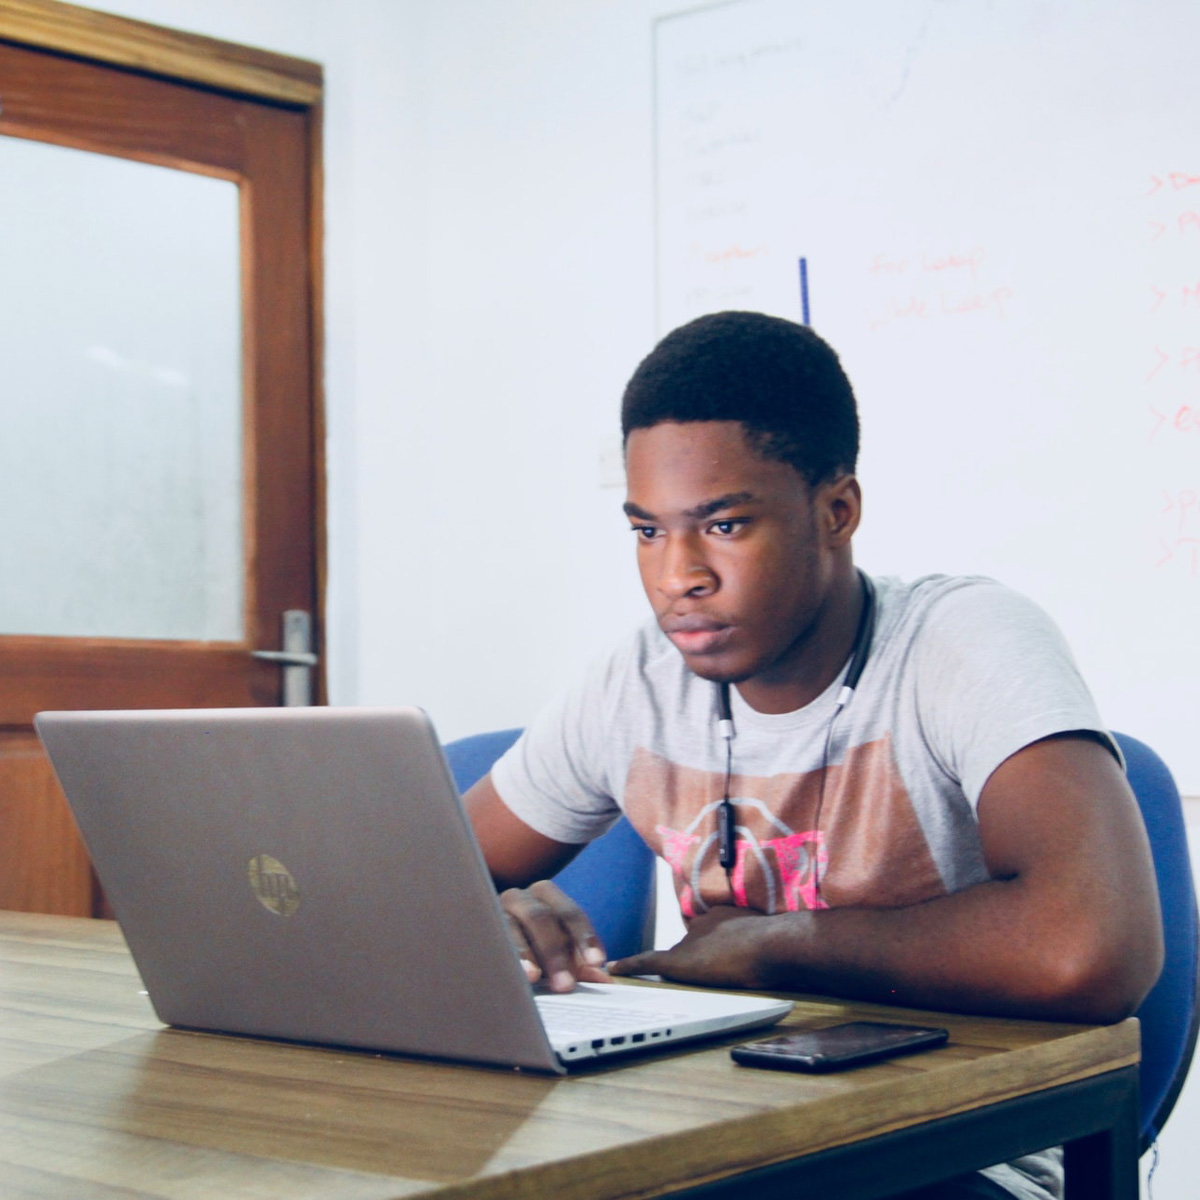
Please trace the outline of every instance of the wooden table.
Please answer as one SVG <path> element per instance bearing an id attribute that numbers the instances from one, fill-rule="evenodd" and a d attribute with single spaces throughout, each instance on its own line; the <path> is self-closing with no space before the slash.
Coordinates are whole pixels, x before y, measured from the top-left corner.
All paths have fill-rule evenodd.
<path id="1" fill-rule="evenodd" d="M 952 1034 L 947 1048 L 828 1077 L 740 1069 L 729 1060 L 726 1042 L 599 1067 L 562 1079 L 165 1029 L 155 1020 L 118 929 L 110 922 L 0 912 L 0 1196 L 15 1197 L 123 1198 L 376 1200 L 414 1196 L 575 1200 L 672 1194 L 691 1187 L 698 1196 L 798 1196 L 833 1187 L 838 1200 L 872 1197 L 1063 1141 L 1068 1144 L 1068 1185 L 1075 1196 L 1136 1198 L 1136 1021 L 1100 1028 L 936 1015 Z M 884 1012 L 871 1006 L 802 997 L 786 1025 L 802 1027 Z M 929 1022 L 931 1015 L 889 1008 L 887 1016 Z"/>

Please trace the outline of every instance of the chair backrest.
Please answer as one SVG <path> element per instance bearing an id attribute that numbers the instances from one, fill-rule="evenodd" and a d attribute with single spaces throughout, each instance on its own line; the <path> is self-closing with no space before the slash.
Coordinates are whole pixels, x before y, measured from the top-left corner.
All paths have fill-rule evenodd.
<path id="1" fill-rule="evenodd" d="M 1196 1043 L 1200 1009 L 1197 999 L 1200 986 L 1200 933 L 1186 830 L 1179 794 L 1170 772 L 1156 753 L 1139 740 L 1117 732 L 1114 736 L 1126 758 L 1128 780 L 1137 798 L 1149 836 L 1162 910 L 1166 953 L 1162 975 L 1137 1012 L 1141 1024 L 1142 1056 L 1140 1073 L 1142 1151 L 1148 1148 L 1164 1125 L 1184 1083 Z"/>
<path id="2" fill-rule="evenodd" d="M 555 876 L 555 882 L 585 910 L 611 958 L 625 957 L 650 946 L 653 938 L 655 883 L 654 856 L 624 816 L 611 829 L 584 848 L 571 863 Z M 520 732 L 519 728 L 474 735 L 446 744 L 443 749 L 459 790 L 463 792 L 489 771 L 494 762 L 514 743 Z"/>

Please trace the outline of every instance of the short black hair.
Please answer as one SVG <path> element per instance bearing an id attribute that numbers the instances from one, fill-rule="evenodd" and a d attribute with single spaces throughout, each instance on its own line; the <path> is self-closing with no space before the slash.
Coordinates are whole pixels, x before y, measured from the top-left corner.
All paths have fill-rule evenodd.
<path id="1" fill-rule="evenodd" d="M 727 311 L 699 317 L 668 334 L 640 364 L 625 389 L 622 404 L 622 434 L 626 440 L 632 431 L 666 422 L 737 421 L 742 423 L 754 448 L 765 457 L 788 463 L 812 486 L 855 471 L 859 444 L 859 423 L 853 390 L 834 350 L 807 326 L 757 312 Z"/>

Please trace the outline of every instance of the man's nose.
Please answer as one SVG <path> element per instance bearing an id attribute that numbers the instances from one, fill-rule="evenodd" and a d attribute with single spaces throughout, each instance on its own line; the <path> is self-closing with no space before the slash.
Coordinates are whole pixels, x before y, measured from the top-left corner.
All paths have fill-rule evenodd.
<path id="1" fill-rule="evenodd" d="M 672 599 L 679 599 L 689 595 L 706 595 L 715 590 L 716 576 L 704 557 L 694 537 L 688 536 L 666 538 L 659 572 L 658 587 L 662 593 Z"/>

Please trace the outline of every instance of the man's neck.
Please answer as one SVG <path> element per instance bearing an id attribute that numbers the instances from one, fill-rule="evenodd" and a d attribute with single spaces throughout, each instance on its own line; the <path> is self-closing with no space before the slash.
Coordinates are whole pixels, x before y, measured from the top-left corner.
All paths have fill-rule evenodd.
<path id="1" fill-rule="evenodd" d="M 774 715 L 795 711 L 804 707 L 821 695 L 838 676 L 852 652 L 865 601 L 862 582 L 852 564 L 838 578 L 813 622 L 799 634 L 787 652 L 768 669 L 736 685 L 742 700 L 757 712 Z"/>

